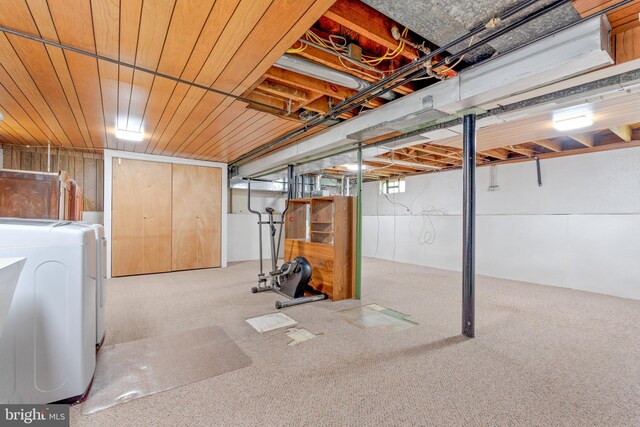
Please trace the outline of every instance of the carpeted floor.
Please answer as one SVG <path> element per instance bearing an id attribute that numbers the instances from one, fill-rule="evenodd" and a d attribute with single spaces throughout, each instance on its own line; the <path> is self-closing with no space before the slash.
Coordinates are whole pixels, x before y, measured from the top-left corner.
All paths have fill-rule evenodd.
<path id="1" fill-rule="evenodd" d="M 285 329 L 258 334 L 243 319 L 274 312 L 275 293 L 251 294 L 257 262 L 236 263 L 226 268 L 113 279 L 108 283 L 107 345 L 212 325 L 220 326 L 254 362 L 249 367 L 116 406 L 89 416 L 80 415 L 80 407 L 71 408 L 72 426 L 336 426 L 407 425 L 640 426 L 640 301 L 485 277 L 477 278 L 476 339 L 468 340 L 460 338 L 460 273 L 382 261 L 365 259 L 362 301 L 322 302 L 290 308 L 283 311 L 318 337 L 291 347 Z M 419 325 L 398 332 L 382 328 L 360 329 L 340 318 L 337 311 L 373 302 L 406 314 Z"/>

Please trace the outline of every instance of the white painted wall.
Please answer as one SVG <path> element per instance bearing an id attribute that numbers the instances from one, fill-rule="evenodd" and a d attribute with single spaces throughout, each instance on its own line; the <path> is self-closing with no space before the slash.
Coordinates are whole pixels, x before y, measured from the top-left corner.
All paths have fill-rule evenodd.
<path id="1" fill-rule="evenodd" d="M 637 260 L 640 249 L 640 147 L 620 150 L 541 160 L 543 187 L 538 187 L 534 162 L 501 165 L 497 167 L 498 190 L 488 192 L 490 168 L 485 167 L 477 169 L 477 274 L 602 293 L 627 298 L 640 299 L 640 271 Z M 462 260 L 462 175 L 461 170 L 407 178 L 405 194 L 389 195 L 394 205 L 377 192 L 378 183 L 365 183 L 363 190 L 363 254 L 367 256 L 460 271 Z M 410 208 L 410 213 L 398 202 Z"/>
<path id="2" fill-rule="evenodd" d="M 231 201 L 230 212 L 228 216 L 228 261 L 234 261 L 255 260 L 259 259 L 258 227 L 257 223 L 258 219 L 257 215 L 248 212 L 247 203 L 247 191 L 243 189 L 230 189 L 229 192 Z M 274 192 L 252 190 L 251 194 L 252 198 L 251 208 L 264 214 L 263 221 L 268 221 L 265 208 L 272 207 L 278 212 L 282 212 L 285 206 L 286 194 Z M 266 272 L 270 271 L 270 263 L 271 251 L 268 225 L 263 225 L 262 229 L 263 237 L 263 258 L 265 262 L 264 267 Z M 283 253 L 283 240 L 279 252 L 281 258 Z M 280 215 L 276 215 L 277 220 Z"/>
<path id="3" fill-rule="evenodd" d="M 229 262 L 250 260 L 259 260 L 259 254 L 258 231 L 257 219 L 257 215 L 237 214 L 228 214 L 228 233 L 229 237 L 227 250 Z M 269 225 L 262 225 L 262 234 L 263 258 L 265 261 L 264 267 L 266 272 L 270 271 L 271 249 L 270 242 L 269 229 Z M 279 253 L 279 257 L 283 258 L 284 236 L 283 232 Z M 267 216 L 263 216 L 263 220 L 267 220 Z M 276 229 L 279 231 L 279 224 Z M 276 242 L 278 237 L 276 233 Z"/>
<path id="4" fill-rule="evenodd" d="M 260 191 L 252 190 L 251 195 L 252 199 L 251 206 L 253 210 L 257 210 L 264 213 L 266 207 L 273 207 L 278 212 L 284 209 L 286 198 L 286 193 L 273 192 L 269 191 Z M 249 214 L 248 207 L 247 189 L 229 189 L 229 195 L 231 202 L 230 210 L 229 212 L 234 214 L 239 213 Z"/>
<path id="5" fill-rule="evenodd" d="M 224 207 L 228 205 L 228 186 L 227 163 L 211 162 L 149 154 L 111 150 L 104 150 L 104 219 L 105 233 L 107 240 L 107 275 L 111 278 L 111 214 L 112 192 L 112 167 L 114 158 L 119 158 L 181 164 L 209 167 L 217 167 L 222 169 L 222 195 L 221 193 L 222 200 L 221 205 Z M 221 231 L 221 267 L 227 267 L 227 243 L 228 237 L 227 214 L 227 210 L 222 208 Z M 170 192 L 168 192 L 166 197 L 171 197 Z"/>

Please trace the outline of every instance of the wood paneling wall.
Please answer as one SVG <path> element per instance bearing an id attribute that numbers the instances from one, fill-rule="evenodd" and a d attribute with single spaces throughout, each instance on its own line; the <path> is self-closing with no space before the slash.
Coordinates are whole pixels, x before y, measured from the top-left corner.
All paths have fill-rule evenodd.
<path id="1" fill-rule="evenodd" d="M 103 154 L 63 150 L 51 148 L 51 172 L 65 171 L 81 186 L 84 197 L 84 211 L 102 211 L 104 204 L 103 191 L 104 187 L 103 164 Z M 3 144 L 3 169 L 47 172 L 47 149 L 39 147 L 26 147 Z"/>

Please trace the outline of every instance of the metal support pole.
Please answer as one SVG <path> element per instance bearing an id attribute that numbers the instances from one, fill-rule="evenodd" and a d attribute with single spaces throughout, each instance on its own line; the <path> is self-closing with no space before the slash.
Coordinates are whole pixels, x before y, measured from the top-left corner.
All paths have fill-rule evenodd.
<path id="1" fill-rule="evenodd" d="M 464 115 L 463 126 L 463 221 L 463 273 L 462 296 L 462 334 L 467 337 L 473 338 L 475 334 L 475 222 L 475 203 L 476 183 L 475 179 L 476 159 L 476 118 L 475 114 Z"/>
<path id="2" fill-rule="evenodd" d="M 537 157 L 535 157 L 537 173 L 538 186 L 541 187 L 542 185 L 542 179 L 541 172 L 540 159 Z"/>
<path id="3" fill-rule="evenodd" d="M 292 165 L 288 165 L 287 174 L 288 197 L 288 199 L 292 199 L 296 198 L 296 194 L 295 187 L 296 183 L 295 174 L 295 167 Z"/>
<path id="4" fill-rule="evenodd" d="M 361 299 L 361 289 L 362 267 L 362 149 L 361 144 L 359 144 L 358 151 L 358 161 L 357 184 L 357 210 L 356 233 L 356 277 L 355 298 L 359 300 Z"/>

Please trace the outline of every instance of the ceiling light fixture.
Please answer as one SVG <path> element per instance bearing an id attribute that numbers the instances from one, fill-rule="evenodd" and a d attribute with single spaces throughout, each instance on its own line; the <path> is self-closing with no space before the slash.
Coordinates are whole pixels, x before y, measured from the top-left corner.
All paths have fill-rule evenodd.
<path id="1" fill-rule="evenodd" d="M 120 129 L 116 129 L 115 134 L 116 138 L 130 141 L 139 142 L 143 141 L 144 137 L 144 132 L 142 131 L 138 132 Z"/>
<path id="2" fill-rule="evenodd" d="M 593 125 L 593 118 L 591 113 L 585 112 L 580 114 L 559 116 L 553 118 L 553 127 L 557 130 L 561 131 L 565 131 L 587 127 Z"/>
<path id="3" fill-rule="evenodd" d="M 354 163 L 352 163 L 344 165 L 349 171 L 358 171 L 359 169 L 358 164 Z M 366 170 L 368 166 L 364 165 L 363 165 L 363 170 Z"/>

